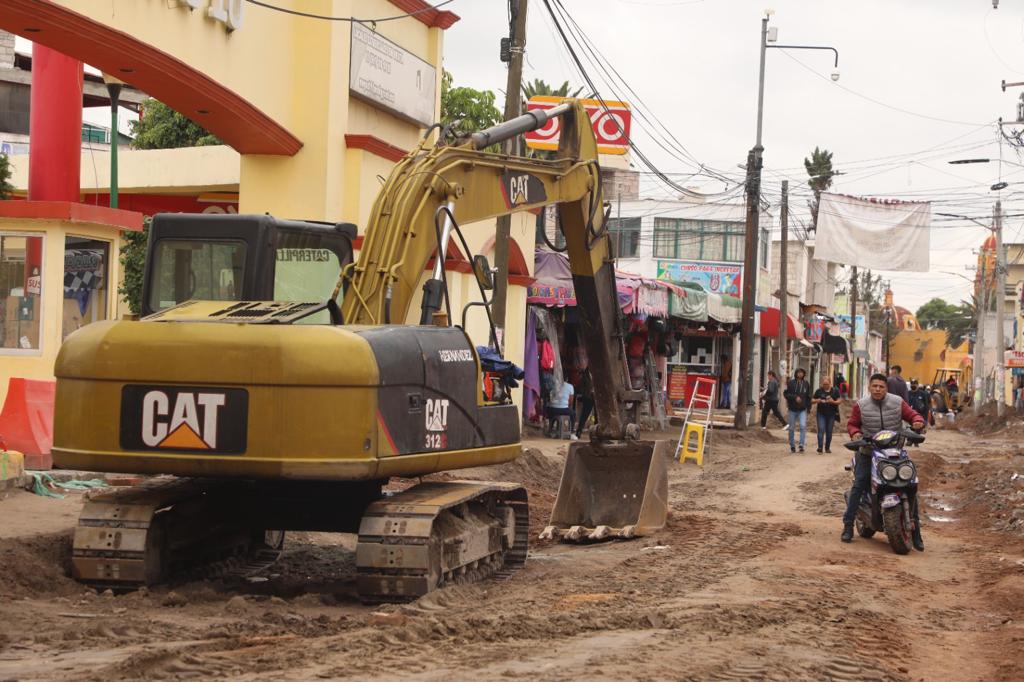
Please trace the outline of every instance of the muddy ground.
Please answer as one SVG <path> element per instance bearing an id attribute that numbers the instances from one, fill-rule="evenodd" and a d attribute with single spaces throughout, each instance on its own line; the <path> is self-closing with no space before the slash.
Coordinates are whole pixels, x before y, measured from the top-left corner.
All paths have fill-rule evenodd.
<path id="1" fill-rule="evenodd" d="M 669 526 L 652 538 L 579 547 L 534 542 L 527 566 L 510 578 L 445 589 L 405 606 L 366 607 L 353 597 L 353 536 L 291 533 L 284 558 L 256 582 L 193 582 L 124 595 L 98 595 L 68 578 L 70 534 L 82 496 L 53 500 L 16 491 L 0 501 L 0 679 L 237 679 L 453 679 L 824 680 L 1024 680 L 1024 461 L 1016 433 L 935 431 L 915 454 L 924 478 L 927 552 L 897 557 L 880 537 L 844 545 L 838 541 L 847 452 L 837 445 L 831 455 L 790 455 L 780 432 L 719 433 L 705 467 L 671 465 Z M 554 498 L 565 442 L 536 440 L 529 455 L 495 472 L 474 469 L 469 475 L 525 481 L 530 488 L 534 530 L 542 528 Z"/>

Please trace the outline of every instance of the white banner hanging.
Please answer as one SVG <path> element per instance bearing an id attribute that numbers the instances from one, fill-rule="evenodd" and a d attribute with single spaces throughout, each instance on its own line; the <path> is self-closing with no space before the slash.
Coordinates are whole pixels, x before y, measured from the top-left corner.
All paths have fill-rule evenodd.
<path id="1" fill-rule="evenodd" d="M 929 271 L 929 263 L 931 208 L 930 203 L 874 200 L 823 192 L 820 197 L 814 259 L 878 270 Z"/>

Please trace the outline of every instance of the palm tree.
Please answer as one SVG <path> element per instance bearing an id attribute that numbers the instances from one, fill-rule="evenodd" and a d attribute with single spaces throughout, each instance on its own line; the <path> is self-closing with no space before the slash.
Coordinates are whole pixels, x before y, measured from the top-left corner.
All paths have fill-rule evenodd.
<path id="1" fill-rule="evenodd" d="M 553 88 L 543 80 L 535 78 L 532 82 L 524 83 L 521 88 L 524 98 L 528 100 L 535 96 L 578 97 L 583 90 L 583 87 L 578 88 L 570 94 L 570 83 L 566 81 L 556 89 Z"/>
<path id="2" fill-rule="evenodd" d="M 832 153 L 816 146 L 809 158 L 804 158 L 804 165 L 809 177 L 808 183 L 814 194 L 814 199 L 811 208 L 813 220 L 813 225 L 812 229 L 816 231 L 818 219 L 818 209 L 820 198 L 820 194 L 830 188 L 832 184 L 832 178 L 837 174 L 832 168 Z"/>

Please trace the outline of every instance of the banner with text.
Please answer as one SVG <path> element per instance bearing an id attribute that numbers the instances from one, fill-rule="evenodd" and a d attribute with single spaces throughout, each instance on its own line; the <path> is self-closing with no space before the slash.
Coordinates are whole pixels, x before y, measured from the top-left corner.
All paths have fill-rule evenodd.
<path id="1" fill-rule="evenodd" d="M 874 200 L 822 192 L 820 199 L 814 259 L 879 270 L 929 271 L 929 262 L 931 208 L 930 203 Z"/>
<path id="2" fill-rule="evenodd" d="M 740 298 L 742 293 L 742 265 L 737 263 L 698 261 L 658 261 L 657 279 L 679 282 L 694 282 L 699 284 L 708 292 Z"/>

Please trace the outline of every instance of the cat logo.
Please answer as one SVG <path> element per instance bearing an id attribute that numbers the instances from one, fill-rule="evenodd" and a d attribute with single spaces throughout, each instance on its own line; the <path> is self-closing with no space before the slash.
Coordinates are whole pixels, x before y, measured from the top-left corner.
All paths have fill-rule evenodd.
<path id="1" fill-rule="evenodd" d="M 427 399 L 425 407 L 425 426 L 427 431 L 445 431 L 447 428 L 447 423 L 449 400 L 445 399 Z"/>
<path id="2" fill-rule="evenodd" d="M 195 451 L 241 453 L 245 451 L 248 396 L 245 390 L 180 387 L 130 386 L 124 386 L 122 397 L 121 444 L 126 449 L 143 450 Z"/>
<path id="3" fill-rule="evenodd" d="M 150 447 L 173 449 L 217 449 L 217 413 L 225 402 L 225 395 L 216 393 L 178 393 L 168 422 L 163 419 L 168 416 L 170 401 L 166 393 L 154 389 L 143 397 L 142 430 L 142 441 Z M 202 414 L 202 423 L 200 423 L 200 410 Z"/>
<path id="4" fill-rule="evenodd" d="M 506 171 L 502 178 L 502 188 L 506 203 L 509 208 L 525 204 L 534 204 L 546 201 L 547 197 L 543 182 L 534 175 L 527 173 Z"/>

